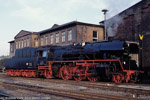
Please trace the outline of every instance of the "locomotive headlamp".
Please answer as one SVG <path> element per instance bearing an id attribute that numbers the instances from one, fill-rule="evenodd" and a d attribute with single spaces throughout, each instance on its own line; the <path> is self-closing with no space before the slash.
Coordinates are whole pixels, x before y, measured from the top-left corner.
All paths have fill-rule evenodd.
<path id="1" fill-rule="evenodd" d="M 123 64 L 125 65 L 126 63 L 124 60 Z"/>

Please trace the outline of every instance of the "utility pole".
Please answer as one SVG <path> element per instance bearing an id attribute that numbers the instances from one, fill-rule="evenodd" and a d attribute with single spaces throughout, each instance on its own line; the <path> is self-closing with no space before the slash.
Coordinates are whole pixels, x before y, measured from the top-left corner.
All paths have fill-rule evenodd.
<path id="1" fill-rule="evenodd" d="M 107 9 L 103 9 L 102 11 L 104 14 L 104 34 L 103 38 L 104 40 L 108 40 L 107 32 L 106 25 L 106 13 L 109 11 Z"/>

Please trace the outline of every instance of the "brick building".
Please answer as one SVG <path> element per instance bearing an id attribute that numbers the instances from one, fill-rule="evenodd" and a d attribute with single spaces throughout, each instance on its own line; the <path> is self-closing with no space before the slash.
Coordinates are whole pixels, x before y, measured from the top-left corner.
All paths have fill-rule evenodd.
<path id="1" fill-rule="evenodd" d="M 55 45 L 59 46 L 72 44 L 74 41 L 74 43 L 83 42 L 101 41 L 103 40 L 103 26 L 101 25 L 92 24 L 80 22 L 74 21 L 68 23 L 60 25 L 54 24 L 51 28 L 38 32 L 31 32 L 23 30 L 22 30 L 13 38 L 16 40 L 8 42 L 10 43 L 10 57 L 12 57 L 13 56 L 16 49 L 18 49 L 28 47 L 37 47 L 42 46 Z"/>
<path id="2" fill-rule="evenodd" d="M 10 43 L 10 52 L 9 56 L 11 57 L 14 56 L 15 48 L 15 41 L 14 40 L 12 41 L 7 42 Z"/>
<path id="3" fill-rule="evenodd" d="M 149 47 L 150 39 L 150 0 L 142 0 L 136 4 L 125 10 L 113 17 L 107 20 L 107 30 L 108 36 L 114 38 L 112 39 L 117 39 L 130 41 L 134 41 L 139 42 L 141 47 L 142 47 L 142 50 L 140 50 L 140 58 L 139 56 L 140 66 L 143 68 L 149 69 L 150 71 L 150 45 Z M 144 35 L 144 37 L 142 41 L 139 39 L 139 34 L 142 35 Z"/>
<path id="4" fill-rule="evenodd" d="M 40 46 L 51 45 L 60 45 L 58 46 L 64 45 L 68 45 L 73 43 L 73 42 L 77 43 L 78 42 L 86 42 L 99 41 L 103 40 L 103 26 L 99 25 L 92 24 L 79 22 L 75 21 L 71 22 L 61 25 L 54 24 L 50 29 L 45 30 L 38 32 L 40 35 Z"/>
<path id="5" fill-rule="evenodd" d="M 14 38 L 15 40 L 9 42 L 10 44 L 10 57 L 14 56 L 15 50 L 18 49 L 28 47 L 38 47 L 39 46 L 38 43 L 38 34 L 35 32 L 31 32 L 23 30 L 21 30 Z"/>

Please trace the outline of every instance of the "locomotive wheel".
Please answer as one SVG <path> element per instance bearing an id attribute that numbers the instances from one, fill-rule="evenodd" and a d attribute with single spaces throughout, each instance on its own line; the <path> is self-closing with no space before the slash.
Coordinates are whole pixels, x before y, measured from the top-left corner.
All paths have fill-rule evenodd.
<path id="1" fill-rule="evenodd" d="M 6 72 L 10 77 L 10 71 L 8 70 L 6 70 Z"/>
<path id="2" fill-rule="evenodd" d="M 99 80 L 99 77 L 97 76 L 87 76 L 87 79 L 92 82 L 95 82 Z"/>
<path id="3" fill-rule="evenodd" d="M 116 83 L 122 83 L 123 79 L 124 81 L 124 77 L 120 72 L 118 75 L 114 75 L 112 80 Z"/>
<path id="4" fill-rule="evenodd" d="M 32 71 L 32 77 L 36 77 L 36 72 Z"/>
<path id="5" fill-rule="evenodd" d="M 30 77 L 30 73 L 26 71 L 25 77 Z"/>
<path id="6" fill-rule="evenodd" d="M 12 76 L 16 76 L 16 73 L 14 69 L 12 72 Z"/>
<path id="7" fill-rule="evenodd" d="M 62 79 L 65 80 L 69 80 L 70 78 L 70 71 L 69 66 L 65 65 L 64 65 L 61 70 L 60 74 Z"/>
<path id="8" fill-rule="evenodd" d="M 52 78 L 52 77 L 49 71 L 47 71 L 45 72 L 45 76 L 48 80 L 48 78 Z"/>
<path id="9" fill-rule="evenodd" d="M 22 74 L 23 75 L 21 76 L 26 77 L 26 73 L 23 69 Z"/>
<path id="10" fill-rule="evenodd" d="M 96 70 L 95 66 L 90 66 L 92 67 L 88 67 L 88 70 L 86 72 L 87 79 L 92 82 L 95 82 L 99 80 L 99 77 Z"/>
<path id="11" fill-rule="evenodd" d="M 9 70 L 9 75 L 12 76 L 12 70 Z"/>
<path id="12" fill-rule="evenodd" d="M 16 73 L 18 75 L 16 76 L 21 76 L 21 73 L 18 69 Z"/>
<path id="13" fill-rule="evenodd" d="M 86 78 L 85 77 L 85 76 L 82 75 L 84 74 L 82 69 L 76 68 L 78 69 L 76 69 L 74 74 L 75 74 L 74 78 L 76 81 L 80 81 Z"/>

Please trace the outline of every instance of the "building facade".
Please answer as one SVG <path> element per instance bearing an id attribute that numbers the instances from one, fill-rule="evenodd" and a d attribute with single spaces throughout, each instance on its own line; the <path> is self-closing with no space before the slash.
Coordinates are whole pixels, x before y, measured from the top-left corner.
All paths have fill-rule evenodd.
<path id="1" fill-rule="evenodd" d="M 44 46 L 53 45 L 58 46 L 69 45 L 73 43 L 84 42 L 102 41 L 103 39 L 103 27 L 102 25 L 98 25 L 86 23 L 74 21 L 68 23 L 60 25 L 54 24 L 51 28 L 38 32 L 31 32 L 23 30 L 22 30 L 14 37 L 14 41 L 10 41 L 10 57 L 14 56 L 15 50 L 27 47 L 35 47 Z"/>
<path id="2" fill-rule="evenodd" d="M 74 21 L 72 22 L 61 25 L 55 25 L 51 28 L 43 31 L 38 32 L 40 35 L 40 39 L 39 37 L 40 42 L 39 46 L 54 45 L 60 46 L 72 44 L 74 41 L 74 43 L 83 42 L 101 41 L 103 40 L 103 26 L 99 25 L 85 23 Z"/>
<path id="3" fill-rule="evenodd" d="M 140 45 L 140 55 L 139 59 L 140 63 L 140 67 L 145 68 L 150 70 L 150 45 L 149 47 L 150 39 L 150 1 L 148 0 L 142 0 L 136 4 L 125 10 L 113 17 L 107 20 L 107 32 L 109 37 L 112 37 L 112 39 L 117 39 L 131 41 L 135 41 L 139 43 Z M 143 36 L 143 40 L 140 40 L 139 35 Z"/>
<path id="4" fill-rule="evenodd" d="M 14 38 L 14 40 L 9 42 L 10 44 L 10 57 L 14 56 L 16 48 L 17 49 L 19 49 L 27 47 L 38 47 L 39 46 L 38 43 L 38 34 L 35 32 L 31 32 L 23 30 L 21 30 Z"/>
<path id="5" fill-rule="evenodd" d="M 15 41 L 14 40 L 7 43 L 10 43 L 10 51 L 9 56 L 11 57 L 15 55 Z"/>

